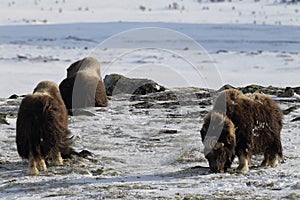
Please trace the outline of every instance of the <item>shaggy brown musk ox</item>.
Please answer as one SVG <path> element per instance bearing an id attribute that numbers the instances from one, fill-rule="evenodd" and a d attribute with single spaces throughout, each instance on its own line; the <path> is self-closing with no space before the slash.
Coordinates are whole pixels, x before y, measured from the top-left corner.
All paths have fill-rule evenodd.
<path id="1" fill-rule="evenodd" d="M 67 108 L 67 109 L 87 107 L 93 106 L 98 107 L 105 107 L 108 105 L 106 92 L 104 84 L 101 77 L 100 70 L 100 64 L 95 58 L 91 57 L 86 57 L 81 60 L 77 61 L 70 65 L 70 66 L 67 70 L 67 78 L 62 81 L 59 86 L 60 91 L 63 99 Z"/>
<path id="2" fill-rule="evenodd" d="M 69 137 L 70 133 L 67 127 L 68 119 L 67 112 L 59 91 L 58 87 L 55 83 L 48 81 L 42 81 L 37 85 L 32 94 L 25 96 L 20 105 L 17 117 L 16 130 L 16 138 L 17 150 L 20 156 L 24 159 L 29 159 L 29 174 L 34 175 L 39 173 L 38 168 L 43 171 L 47 170 L 45 159 L 52 160 L 52 163 L 56 165 L 62 165 L 63 161 L 61 155 L 68 155 L 75 152 L 70 146 L 72 141 Z"/>
<path id="3" fill-rule="evenodd" d="M 261 165 L 275 167 L 278 162 L 278 157 L 282 157 L 282 148 L 280 134 L 282 127 L 283 114 L 282 111 L 276 103 L 269 97 L 265 95 L 257 93 L 246 95 L 234 89 L 230 89 L 224 91 L 216 98 L 213 109 L 205 118 L 203 126 L 201 130 L 201 135 L 202 141 L 205 147 L 204 151 L 210 167 L 211 171 L 216 172 L 225 172 L 231 165 L 236 155 L 239 160 L 238 172 L 245 173 L 249 170 L 248 164 L 250 163 L 251 155 L 260 154 L 265 155 Z"/>

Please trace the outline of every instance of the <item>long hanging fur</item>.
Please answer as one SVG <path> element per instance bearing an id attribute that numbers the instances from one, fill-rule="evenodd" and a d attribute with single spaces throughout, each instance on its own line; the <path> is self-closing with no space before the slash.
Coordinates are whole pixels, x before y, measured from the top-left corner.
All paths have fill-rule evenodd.
<path id="1" fill-rule="evenodd" d="M 226 119 L 224 123 L 219 123 L 223 127 L 219 127 L 219 130 L 223 130 L 222 133 L 218 139 L 218 142 L 223 144 L 222 148 L 218 149 L 218 154 L 223 155 L 225 151 L 232 151 L 226 155 L 238 156 L 239 160 L 239 165 L 238 169 L 242 172 L 248 172 L 248 163 L 250 163 L 251 155 L 260 154 L 264 154 L 263 166 L 276 166 L 279 157 L 283 156 L 282 151 L 281 138 L 280 134 L 282 127 L 283 114 L 276 102 L 266 95 L 257 93 L 245 95 L 234 89 L 230 89 L 225 91 L 224 91 L 216 98 L 213 109 L 205 119 L 201 132 L 202 141 L 204 141 L 207 136 L 208 128 L 212 122 L 217 119 L 219 120 Z M 218 163 L 218 157 L 216 151 L 212 150 L 209 155 L 208 153 L 206 158 L 211 159 L 211 163 Z M 234 129 L 224 129 L 223 124 L 229 124 L 229 120 L 234 125 Z M 212 164 L 214 169 L 219 168 L 215 165 L 221 166 L 221 171 L 227 170 L 222 168 L 225 164 Z M 235 136 L 235 141 L 228 145 L 228 139 L 233 135 Z M 227 167 L 230 167 L 233 159 L 227 158 Z"/>
<path id="2" fill-rule="evenodd" d="M 39 83 L 35 89 L 33 94 L 27 95 L 22 101 L 19 109 L 17 118 L 16 137 L 17 150 L 20 156 L 24 159 L 29 159 L 29 174 L 38 174 L 37 166 L 42 170 L 46 170 L 45 159 L 50 159 L 54 160 L 55 164 L 62 164 L 62 160 L 61 155 L 65 156 L 76 153 L 71 147 L 71 143 L 70 132 L 67 126 L 68 120 L 67 111 L 64 104 L 57 86 L 54 82 L 44 81 Z"/>

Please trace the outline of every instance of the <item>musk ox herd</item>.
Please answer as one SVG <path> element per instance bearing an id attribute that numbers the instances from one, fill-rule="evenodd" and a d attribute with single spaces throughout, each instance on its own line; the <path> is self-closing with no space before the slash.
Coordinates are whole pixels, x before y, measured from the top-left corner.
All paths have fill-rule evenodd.
<path id="1" fill-rule="evenodd" d="M 41 171 L 47 171 L 46 163 L 53 165 L 63 165 L 63 158 L 68 157 L 73 154 L 78 154 L 72 147 L 72 140 L 68 126 L 68 111 L 74 108 L 91 107 L 104 107 L 108 106 L 106 91 L 100 72 L 100 63 L 94 58 L 88 57 L 71 64 L 67 71 L 67 77 L 60 83 L 59 88 L 54 82 L 48 81 L 43 81 L 38 84 L 32 94 L 26 95 L 21 102 L 18 113 L 16 127 L 16 138 L 17 150 L 21 158 L 29 160 L 29 175 L 37 175 Z M 237 172 L 246 173 L 249 169 L 249 165 L 251 160 L 251 156 L 257 154 L 263 154 L 264 158 L 261 165 L 275 167 L 282 156 L 282 147 L 280 137 L 282 126 L 283 115 L 281 110 L 275 102 L 269 96 L 257 93 L 251 94 L 243 94 L 237 90 L 233 89 L 222 91 L 214 101 L 213 109 L 209 112 L 205 118 L 200 132 L 202 141 L 204 146 L 204 153 L 209 165 L 210 171 L 222 173 L 227 171 L 231 166 L 235 157 L 238 157 L 238 163 Z"/>

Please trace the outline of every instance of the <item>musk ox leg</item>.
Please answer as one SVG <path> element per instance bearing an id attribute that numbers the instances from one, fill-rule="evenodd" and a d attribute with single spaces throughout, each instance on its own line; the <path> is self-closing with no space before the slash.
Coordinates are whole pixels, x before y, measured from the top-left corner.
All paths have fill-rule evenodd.
<path id="1" fill-rule="evenodd" d="M 276 157 L 270 160 L 269 162 L 269 166 L 274 167 L 276 167 L 278 163 L 277 155 Z"/>
<path id="2" fill-rule="evenodd" d="M 35 158 L 34 157 L 32 154 L 33 153 L 30 153 L 29 158 L 29 169 L 28 173 L 31 175 L 37 175 L 39 173 L 39 169 L 41 171 L 47 171 L 47 166 L 46 168 L 45 160 L 42 158 L 41 157 Z"/>
<path id="3" fill-rule="evenodd" d="M 261 166 L 267 166 L 276 167 L 278 163 L 278 155 L 270 152 L 271 151 L 266 151 L 264 154 L 264 159 L 262 163 L 261 162 Z"/>
<path id="4" fill-rule="evenodd" d="M 63 160 L 60 152 L 52 151 L 50 153 L 50 164 L 55 166 L 59 166 L 63 165 Z"/>
<path id="5" fill-rule="evenodd" d="M 243 173 L 247 173 L 249 170 L 249 163 L 250 161 L 249 156 L 245 156 L 244 154 L 238 156 L 239 161 L 239 165 L 237 169 L 239 171 L 237 172 Z"/>
<path id="6" fill-rule="evenodd" d="M 39 159 L 37 163 L 38 165 L 38 169 L 41 171 L 47 171 L 47 166 L 46 168 L 45 160 L 43 159 Z"/>
<path id="7" fill-rule="evenodd" d="M 53 164 L 57 166 L 63 165 L 63 160 L 60 152 L 58 152 L 54 155 L 53 160 Z"/>
<path id="8" fill-rule="evenodd" d="M 28 174 L 31 175 L 37 175 L 39 172 L 37 168 L 37 163 L 35 159 L 32 154 L 31 152 L 29 155 L 29 167 Z"/>

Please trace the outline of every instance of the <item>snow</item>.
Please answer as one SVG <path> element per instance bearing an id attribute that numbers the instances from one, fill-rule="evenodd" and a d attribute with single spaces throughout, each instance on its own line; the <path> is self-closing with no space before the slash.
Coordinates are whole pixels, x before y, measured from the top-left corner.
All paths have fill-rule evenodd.
<path id="1" fill-rule="evenodd" d="M 110 21 L 117 22 L 121 21 L 132 22 L 167 22 L 190 23 L 196 23 L 245 24 L 259 24 L 282 25 L 298 25 L 300 20 L 299 17 L 299 6 L 292 4 L 284 4 L 274 0 L 248 1 L 233 0 L 229 2 L 210 3 L 209 1 L 185 0 L 166 0 L 162 2 L 159 0 L 127 0 L 121 2 L 117 0 L 106 1 L 88 0 L 90 1 L 74 0 L 25 0 L 21 1 L 3 0 L 1 4 L 0 24 L 47 24 L 89 22 L 106 22 Z M 16 15 L 15 13 L 22 13 Z"/>
<path id="2" fill-rule="evenodd" d="M 297 78 L 300 60 L 299 56 L 300 30 L 298 26 L 278 26 L 211 24 L 147 23 L 99 23 L 77 24 L 1 26 L 0 30 L 0 64 L 1 70 L 10 72 L 1 75 L 1 85 L 11 81 L 9 88 L 1 87 L 0 96 L 7 97 L 13 93 L 23 94 L 30 93 L 34 85 L 39 81 L 37 76 L 31 75 L 36 73 L 43 74 L 40 79 L 50 79 L 59 83 L 65 75 L 65 70 L 72 62 L 86 56 L 92 55 L 102 62 L 102 77 L 109 73 L 115 72 L 133 77 L 146 77 L 151 78 L 168 87 L 193 86 L 199 87 L 220 88 L 223 84 L 228 83 L 237 86 L 242 86 L 253 83 L 264 85 L 284 86 L 297 86 L 299 82 Z M 35 68 L 41 67 L 42 70 L 31 72 L 30 67 Z M 13 91 L 17 83 L 18 89 Z M 214 70 L 210 73 L 207 69 Z M 33 79 L 27 79 L 30 75 Z M 168 75 L 168 79 L 163 78 Z M 15 72 L 14 68 L 19 71 Z"/>
<path id="3" fill-rule="evenodd" d="M 15 117 L 8 117 L 10 125 L 0 125 L 1 165 L 1 177 L 3 181 L 0 186 L 0 198 L 5 199 L 53 198 L 84 199 L 102 198 L 111 199 L 128 198 L 132 199 L 149 198 L 160 198 L 164 199 L 196 197 L 207 198 L 218 198 L 251 199 L 255 198 L 264 199 L 299 197 L 299 187 L 298 189 L 300 171 L 298 167 L 300 163 L 299 152 L 299 123 L 289 121 L 300 114 L 299 109 L 286 116 L 284 120 L 284 126 L 282 132 L 282 141 L 284 152 L 284 162 L 280 162 L 276 168 L 269 168 L 251 167 L 247 175 L 232 173 L 212 174 L 203 168 L 192 168 L 198 166 L 208 167 L 203 152 L 204 148 L 201 143 L 199 130 L 204 116 L 201 112 L 210 110 L 211 106 L 202 107 L 185 104 L 171 108 L 157 108 L 143 109 L 135 108 L 131 105 L 138 103 L 127 100 L 130 96 L 113 96 L 108 108 L 90 108 L 85 110 L 95 115 L 70 117 L 69 126 L 75 138 L 74 147 L 78 150 L 87 149 L 95 155 L 88 159 L 78 159 L 70 162 L 66 162 L 65 166 L 48 166 L 48 172 L 42 172 L 37 176 L 30 176 L 26 175 L 27 165 L 18 158 L 15 145 Z M 177 96 L 190 93 L 193 89 L 173 89 Z M 262 158 L 253 156 L 251 166 L 258 166 Z M 186 96 L 179 101 L 191 101 L 197 104 L 197 100 Z M 161 130 L 177 130 L 177 133 L 169 134 Z M 289 103 L 280 103 L 281 108 L 290 107 Z M 10 104 L 5 101 L 1 109 L 8 108 Z M 103 173 L 96 172 L 104 167 Z M 232 166 L 237 167 L 237 159 Z M 17 111 L 15 107 L 9 109 Z M 171 115 L 179 117 L 172 118 Z"/>
<path id="4" fill-rule="evenodd" d="M 299 4 L 282 3 L 278 0 L 262 0 L 258 1 L 236 0 L 214 3 L 206 0 L 168 0 L 164 1 L 150 0 L 97 1 L 67 0 L 2 0 L 0 6 L 0 98 L 6 98 L 15 93 L 19 95 L 30 93 L 40 80 L 52 80 L 59 84 L 66 75 L 66 68 L 73 62 L 86 56 L 93 56 L 101 62 L 102 78 L 111 73 L 118 73 L 131 77 L 150 78 L 169 88 L 193 87 L 217 89 L 226 83 L 236 86 L 245 86 L 251 84 L 269 85 L 282 87 L 299 86 L 300 58 L 300 8 Z M 300 181 L 299 160 L 299 123 L 290 121 L 300 115 L 299 109 L 285 116 L 282 137 L 285 160 L 275 168 L 251 168 L 248 174 L 244 175 L 232 173 L 211 174 L 204 168 L 192 168 L 196 166 L 207 167 L 199 132 L 205 112 L 211 110 L 210 106 L 199 107 L 195 99 L 191 99 L 192 105 L 181 105 L 175 108 L 134 109 L 128 96 L 115 96 L 109 102 L 109 108 L 88 109 L 95 116 L 84 116 L 70 117 L 69 126 L 76 139 L 75 148 L 79 150 L 87 149 L 95 154 L 93 158 L 73 161 L 61 167 L 50 167 L 49 171 L 33 177 L 26 174 L 27 164 L 20 159 L 17 153 L 15 143 L 15 134 L 16 114 L 20 99 L 14 100 L 0 99 L 0 112 L 9 112 L 7 119 L 10 125 L 0 124 L 0 199 L 37 199 L 41 198 L 60 199 L 102 199 L 159 199 L 190 198 L 209 199 L 222 198 L 243 199 L 300 199 L 299 185 Z M 298 105 L 299 94 L 295 94 L 290 102 L 281 102 L 282 98 L 275 98 L 283 109 Z M 162 134 L 161 131 L 167 129 L 178 130 L 177 134 Z M 185 99 L 185 94 L 177 95 L 179 100 Z M 254 159 L 254 164 L 259 165 L 259 159 Z M 98 173 L 103 167 L 104 173 Z"/>

